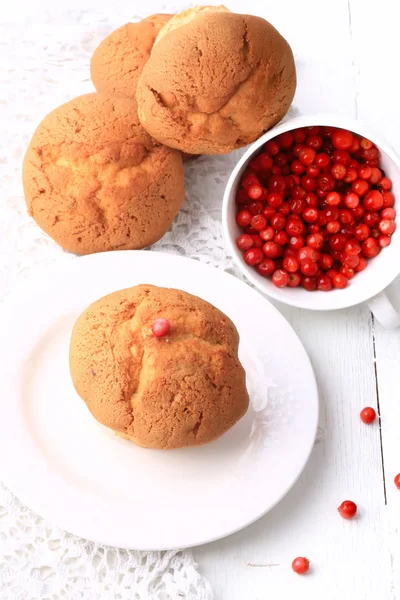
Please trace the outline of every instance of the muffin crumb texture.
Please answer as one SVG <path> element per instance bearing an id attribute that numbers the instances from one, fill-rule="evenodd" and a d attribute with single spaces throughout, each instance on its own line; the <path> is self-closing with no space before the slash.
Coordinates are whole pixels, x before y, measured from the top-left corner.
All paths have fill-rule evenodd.
<path id="1" fill-rule="evenodd" d="M 136 102 L 131 99 L 94 93 L 76 98 L 57 108 L 44 118 L 35 132 L 25 156 L 23 167 L 23 182 L 28 211 L 38 225 L 64 249 L 79 254 L 85 254 L 109 250 L 142 248 L 159 240 L 168 230 L 184 199 L 183 163 L 179 153 L 158 143 L 144 130 L 138 119 Z"/>
<path id="2" fill-rule="evenodd" d="M 166 449 L 205 444 L 219 437 L 232 427 L 247 411 L 249 400 L 245 383 L 245 372 L 238 359 L 239 336 L 233 323 L 219 310 L 204 300 L 179 290 L 140 285 L 105 296 L 87 308 L 78 319 L 73 329 L 70 348 L 70 367 L 72 379 L 77 392 L 85 402 L 93 416 L 102 424 L 142 447 Z M 152 334 L 152 324 L 159 318 L 168 319 L 171 328 L 168 334 L 160 338 Z"/>
<path id="3" fill-rule="evenodd" d="M 212 154 L 227 153 L 253 141 L 279 121 L 287 111 L 292 101 L 296 85 L 296 76 L 293 56 L 290 46 L 274 27 L 262 18 L 223 11 L 204 10 L 195 13 L 194 19 L 184 15 L 183 24 L 173 27 L 174 23 L 179 22 L 178 15 L 171 20 L 160 33 L 138 82 L 137 93 L 139 117 L 146 130 L 157 140 L 169 146 L 185 152 L 197 154 Z"/>

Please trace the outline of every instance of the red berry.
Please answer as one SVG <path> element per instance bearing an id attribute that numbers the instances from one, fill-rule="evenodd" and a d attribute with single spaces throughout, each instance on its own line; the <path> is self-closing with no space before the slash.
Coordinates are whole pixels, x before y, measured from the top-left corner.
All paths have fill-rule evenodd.
<path id="1" fill-rule="evenodd" d="M 298 271 L 300 267 L 300 264 L 297 258 L 290 256 L 286 256 L 283 260 L 282 265 L 286 271 L 290 272 L 288 273 L 293 273 Z"/>
<path id="2" fill-rule="evenodd" d="M 288 281 L 287 286 L 290 287 L 296 287 L 300 285 L 301 281 L 301 276 L 300 274 L 296 272 L 297 273 L 290 273 L 288 277 Z"/>
<path id="3" fill-rule="evenodd" d="M 285 229 L 289 236 L 299 236 L 303 234 L 305 230 L 305 228 L 304 223 L 300 220 L 302 219 L 296 219 L 290 216 L 286 222 L 286 226 Z"/>
<path id="4" fill-rule="evenodd" d="M 249 204 L 248 209 L 251 213 L 253 216 L 261 213 L 263 209 L 263 204 L 259 201 L 254 201 Z"/>
<path id="5" fill-rule="evenodd" d="M 380 170 L 376 167 L 371 167 L 371 175 L 369 179 L 370 183 L 374 185 L 375 185 L 379 182 L 382 177 L 382 174 Z"/>
<path id="6" fill-rule="evenodd" d="M 274 192 L 283 193 L 285 190 L 286 186 L 286 182 L 285 178 L 281 175 L 274 175 L 270 177 L 268 184 L 268 188 L 270 192 Z"/>
<path id="7" fill-rule="evenodd" d="M 304 190 L 308 192 L 312 192 L 316 190 L 317 186 L 317 180 L 314 178 L 308 175 L 304 175 L 301 179 L 301 184 Z"/>
<path id="8" fill-rule="evenodd" d="M 247 188 L 247 191 L 249 198 L 256 200 L 260 198 L 262 194 L 262 187 L 259 185 L 254 184 L 256 185 L 252 185 Z"/>
<path id="9" fill-rule="evenodd" d="M 265 229 L 261 231 L 260 230 L 259 236 L 261 239 L 264 242 L 272 240 L 274 238 L 275 232 L 273 228 L 269 226 Z"/>
<path id="10" fill-rule="evenodd" d="M 281 256 L 282 254 L 282 248 L 276 242 L 272 241 L 267 241 L 263 246 L 262 250 L 263 250 L 264 254 L 269 258 L 277 258 Z"/>
<path id="11" fill-rule="evenodd" d="M 369 140 L 365 138 L 364 138 L 360 140 L 360 145 L 363 150 L 368 150 L 372 148 L 373 147 L 373 143 Z"/>
<path id="12" fill-rule="evenodd" d="M 345 246 L 347 240 L 345 235 L 344 235 L 340 233 L 337 234 L 332 236 L 329 240 L 329 244 L 333 251 L 334 250 L 343 250 Z"/>
<path id="13" fill-rule="evenodd" d="M 394 481 L 395 484 L 398 489 L 400 489 L 400 474 L 399 474 L 395 476 Z"/>
<path id="14" fill-rule="evenodd" d="M 281 148 L 282 148 L 286 150 L 290 149 L 294 142 L 294 138 L 292 133 L 290 132 L 284 132 L 277 137 L 277 141 Z"/>
<path id="15" fill-rule="evenodd" d="M 273 282 L 275 286 L 280 288 L 285 287 L 288 283 L 289 276 L 287 272 L 283 269 L 276 269 L 272 276 L 272 282 Z"/>
<path id="16" fill-rule="evenodd" d="M 278 245 L 283 246 L 287 245 L 289 238 L 288 234 L 284 231 L 283 230 L 279 230 L 275 235 L 273 239 Z"/>
<path id="17" fill-rule="evenodd" d="M 342 180 L 346 177 L 347 170 L 345 166 L 339 163 L 337 163 L 332 166 L 331 172 L 333 176 L 336 180 Z"/>
<path id="18" fill-rule="evenodd" d="M 340 231 L 341 227 L 341 225 L 340 221 L 336 220 L 334 220 L 327 223 L 326 228 L 327 232 L 332 235 Z"/>
<path id="19" fill-rule="evenodd" d="M 341 197 L 339 193 L 335 191 L 331 191 L 333 192 L 328 193 L 325 199 L 325 201 L 328 205 L 333 206 L 338 206 L 341 202 Z"/>
<path id="20" fill-rule="evenodd" d="M 250 238 L 251 237 L 252 238 L 254 245 L 253 247 L 258 248 L 262 248 L 263 242 L 259 236 L 259 234 L 251 234 Z"/>
<path id="21" fill-rule="evenodd" d="M 362 179 L 368 180 L 371 178 L 372 174 L 372 168 L 368 166 L 361 166 L 359 170 L 359 177 Z"/>
<path id="22" fill-rule="evenodd" d="M 267 202 L 269 206 L 274 208 L 278 208 L 282 205 L 284 201 L 283 194 L 278 192 L 272 192 L 270 193 L 269 193 L 267 198 Z"/>
<path id="23" fill-rule="evenodd" d="M 247 250 L 244 255 L 244 259 L 247 264 L 252 266 L 253 265 L 260 264 L 264 257 L 263 252 L 260 248 L 254 248 Z M 274 243 L 272 242 L 266 242 L 269 243 Z"/>
<path id="24" fill-rule="evenodd" d="M 336 181 L 332 175 L 328 173 L 324 174 L 323 174 L 318 177 L 318 183 L 319 189 L 323 192 L 329 192 L 334 190 Z"/>
<path id="25" fill-rule="evenodd" d="M 247 190 L 250 186 L 255 185 L 260 185 L 260 182 L 257 176 L 253 173 L 247 173 L 243 178 L 241 183 L 243 188 Z"/>
<path id="26" fill-rule="evenodd" d="M 371 212 L 380 210 L 383 206 L 383 198 L 382 193 L 377 190 L 372 190 L 363 198 L 363 205 L 365 209 Z"/>
<path id="27" fill-rule="evenodd" d="M 292 235 L 289 240 L 289 244 L 290 248 L 297 250 L 299 250 L 303 247 L 305 243 L 305 239 L 303 236 L 299 235 Z"/>
<path id="28" fill-rule="evenodd" d="M 324 153 L 320 153 L 318 154 L 317 154 L 315 159 L 315 163 L 318 168 L 323 168 L 329 165 L 330 163 L 330 158 L 328 154 Z"/>
<path id="29" fill-rule="evenodd" d="M 352 167 L 349 167 L 348 169 L 345 177 L 344 180 L 345 183 L 352 183 L 357 180 L 358 175 L 356 169 Z"/>
<path id="30" fill-rule="evenodd" d="M 346 130 L 342 130 L 340 129 L 333 132 L 332 137 L 332 143 L 334 147 L 341 150 L 345 150 L 351 148 L 353 141 L 353 134 Z"/>
<path id="31" fill-rule="evenodd" d="M 250 224 L 256 231 L 260 231 L 266 228 L 267 222 L 266 218 L 262 215 L 260 214 L 256 214 L 258 215 L 253 216 Z"/>
<path id="32" fill-rule="evenodd" d="M 262 170 L 266 171 L 271 169 L 273 165 L 273 160 L 270 155 L 266 153 L 263 153 L 258 156 L 258 162 Z"/>
<path id="33" fill-rule="evenodd" d="M 275 262 L 273 260 L 266 258 L 259 263 L 256 268 L 257 271 L 261 276 L 266 277 L 272 276 L 276 268 Z"/>
<path id="34" fill-rule="evenodd" d="M 367 181 L 360 179 L 358 179 L 352 183 L 352 191 L 356 193 L 359 196 L 363 196 L 367 193 L 369 189 L 369 185 Z"/>
<path id="35" fill-rule="evenodd" d="M 303 276 L 302 279 L 301 283 L 305 290 L 310 291 L 314 291 L 317 289 L 316 278 L 314 277 L 307 276 Z"/>
<path id="36" fill-rule="evenodd" d="M 333 267 L 334 260 L 330 254 L 321 254 L 321 256 L 319 262 L 320 267 L 324 270 L 327 271 Z"/>
<path id="37" fill-rule="evenodd" d="M 302 199 L 298 197 L 294 197 L 290 203 L 290 209 L 292 213 L 296 215 L 300 215 L 303 211 L 305 207 L 305 203 L 304 203 L 303 199 Z"/>
<path id="38" fill-rule="evenodd" d="M 346 500 L 338 507 L 338 511 L 341 517 L 345 519 L 350 519 L 354 518 L 357 512 L 357 505 L 352 501 Z"/>
<path id="39" fill-rule="evenodd" d="M 287 216 L 290 214 L 290 206 L 288 202 L 284 202 L 279 208 L 278 210 L 282 215 Z"/>
<path id="40" fill-rule="evenodd" d="M 293 161 L 291 165 L 291 171 L 297 175 L 302 175 L 305 171 L 305 167 L 303 163 L 299 160 L 297 159 Z"/>
<path id="41" fill-rule="evenodd" d="M 262 212 L 263 215 L 268 219 L 269 219 L 276 213 L 276 209 L 271 206 L 267 205 L 268 206 L 265 206 Z"/>
<path id="42" fill-rule="evenodd" d="M 360 272 L 364 270 L 368 265 L 368 263 L 366 259 L 364 257 L 360 256 L 359 257 L 359 263 L 355 269 L 356 272 Z"/>
<path id="43" fill-rule="evenodd" d="M 367 424 L 371 424 L 375 421 L 376 417 L 376 411 L 371 407 L 367 407 L 363 409 L 362 409 L 360 413 L 360 417 L 363 423 Z"/>
<path id="44" fill-rule="evenodd" d="M 336 163 L 340 164 L 346 167 L 350 165 L 351 160 L 351 156 L 349 152 L 346 150 L 335 150 L 333 154 L 333 162 Z"/>
<path id="45" fill-rule="evenodd" d="M 270 156 L 274 156 L 278 154 L 280 149 L 278 143 L 274 140 L 269 140 L 265 145 L 265 150 Z"/>
<path id="46" fill-rule="evenodd" d="M 381 211 L 380 215 L 382 219 L 395 219 L 396 215 L 396 211 L 392 208 L 385 208 Z"/>
<path id="47" fill-rule="evenodd" d="M 314 193 L 310 192 L 304 197 L 304 201 L 307 207 L 310 208 L 318 208 L 319 204 L 318 196 Z"/>
<path id="48" fill-rule="evenodd" d="M 352 225 L 354 222 L 354 216 L 352 212 L 348 209 L 342 209 L 339 214 L 339 218 L 343 225 Z"/>
<path id="49" fill-rule="evenodd" d="M 321 228 L 319 224 L 317 223 L 313 223 L 315 224 L 309 224 L 309 225 L 308 229 L 310 233 L 319 233 L 321 232 Z"/>
<path id="50" fill-rule="evenodd" d="M 319 290 L 324 291 L 330 291 L 332 288 L 332 281 L 330 277 L 326 275 L 322 275 L 317 278 L 317 286 Z"/>
<path id="51" fill-rule="evenodd" d="M 385 219 L 384 219 L 380 221 L 379 226 L 378 226 L 381 233 L 386 235 L 390 235 L 391 234 L 395 231 L 396 227 L 396 226 L 393 220 Z"/>
<path id="52" fill-rule="evenodd" d="M 367 258 L 373 258 L 378 255 L 381 249 L 376 239 L 372 237 L 368 238 L 362 242 L 361 247 L 363 255 Z"/>
<path id="53" fill-rule="evenodd" d="M 332 280 L 333 286 L 338 289 L 342 289 L 346 288 L 348 284 L 348 280 L 346 276 L 340 273 L 336 273 L 333 277 Z"/>
<path id="54" fill-rule="evenodd" d="M 299 155 L 299 160 L 305 165 L 311 165 L 314 161 L 316 157 L 316 153 L 314 149 L 309 147 L 305 147 L 300 150 Z"/>
<path id="55" fill-rule="evenodd" d="M 319 135 L 309 135 L 306 140 L 306 145 L 312 148 L 317 151 L 318 150 L 322 147 L 323 141 L 322 137 Z"/>
<path id="56" fill-rule="evenodd" d="M 381 235 L 377 238 L 380 246 L 382 248 L 386 247 L 390 245 L 392 240 L 390 235 Z"/>
<path id="57" fill-rule="evenodd" d="M 300 128 L 298 129 L 297 129 L 292 132 L 293 134 L 294 141 L 297 143 L 304 143 L 306 139 L 307 136 L 304 130 L 305 129 Z"/>
<path id="58" fill-rule="evenodd" d="M 312 262 L 317 262 L 320 258 L 320 252 L 317 250 L 308 246 L 303 246 L 299 251 L 298 257 L 301 264 L 307 262 L 311 261 Z"/>
<path id="59" fill-rule="evenodd" d="M 344 198 L 344 203 L 348 208 L 352 209 L 356 208 L 359 204 L 360 203 L 360 199 L 358 195 L 353 192 L 349 192 Z"/>
<path id="60" fill-rule="evenodd" d="M 351 239 L 345 243 L 345 252 L 350 255 L 358 255 L 361 251 L 361 247 L 359 243 L 356 239 Z"/>
<path id="61" fill-rule="evenodd" d="M 393 207 L 395 201 L 393 193 L 389 191 L 390 192 L 385 191 L 382 195 L 383 195 L 383 208 Z"/>
<path id="62" fill-rule="evenodd" d="M 163 318 L 159 318 L 154 321 L 154 322 L 152 326 L 152 333 L 157 337 L 163 337 L 169 333 L 170 331 L 170 323 L 167 319 Z"/>
<path id="63" fill-rule="evenodd" d="M 270 219 L 270 223 L 273 228 L 278 231 L 284 228 L 286 224 L 286 218 L 280 213 L 278 213 L 273 215 Z"/>
<path id="64" fill-rule="evenodd" d="M 370 229 L 367 224 L 362 223 L 358 225 L 357 225 L 354 230 L 354 234 L 355 238 L 361 241 L 362 241 L 368 238 L 370 234 Z"/>
<path id="65" fill-rule="evenodd" d="M 352 279 L 355 275 L 355 272 L 353 268 L 345 264 L 342 264 L 341 268 L 339 269 L 339 273 L 343 275 L 348 279 Z"/>
<path id="66" fill-rule="evenodd" d="M 319 269 L 318 263 L 310 261 L 306 261 L 301 263 L 300 269 L 303 274 L 307 276 L 312 276 L 316 275 Z"/>
<path id="67" fill-rule="evenodd" d="M 341 259 L 343 264 L 353 269 L 358 266 L 358 265 L 360 261 L 359 255 L 355 255 L 347 254 L 344 252 Z"/>
<path id="68" fill-rule="evenodd" d="M 338 219 L 340 214 L 338 209 L 334 206 L 325 206 L 319 215 L 319 221 L 320 225 L 325 225 L 331 221 L 337 220 Z"/>
<path id="69" fill-rule="evenodd" d="M 370 213 L 370 212 L 365 215 L 363 220 L 365 224 L 369 226 L 372 229 L 376 227 L 380 221 L 380 218 L 378 213 Z"/>
<path id="70" fill-rule="evenodd" d="M 317 222 L 319 217 L 317 208 L 310 207 L 305 209 L 302 214 L 303 220 L 307 223 L 313 223 Z"/>
<path id="71" fill-rule="evenodd" d="M 237 245 L 240 250 L 245 251 L 253 247 L 254 243 L 253 240 L 250 235 L 246 234 L 242 234 L 237 240 Z"/>
<path id="72" fill-rule="evenodd" d="M 241 227 L 245 227 L 250 224 L 251 220 L 253 216 L 251 212 L 247 209 L 242 209 L 236 216 L 236 220 L 237 224 Z"/>
<path id="73" fill-rule="evenodd" d="M 309 569 L 309 566 L 310 562 L 307 558 L 303 557 L 298 557 L 293 560 L 292 564 L 292 568 L 294 572 L 301 575 L 307 573 Z"/>
<path id="74" fill-rule="evenodd" d="M 315 178 L 320 174 L 320 168 L 315 165 L 315 163 L 306 167 L 306 172 L 310 177 Z"/>
<path id="75" fill-rule="evenodd" d="M 392 187 L 392 183 L 390 179 L 386 177 L 381 177 L 383 178 L 378 181 L 377 185 L 381 190 L 385 191 L 389 191 Z"/>
<path id="76" fill-rule="evenodd" d="M 324 237 L 323 235 L 319 233 L 309 235 L 306 239 L 306 245 L 310 247 L 318 250 L 322 248 L 324 244 Z"/>

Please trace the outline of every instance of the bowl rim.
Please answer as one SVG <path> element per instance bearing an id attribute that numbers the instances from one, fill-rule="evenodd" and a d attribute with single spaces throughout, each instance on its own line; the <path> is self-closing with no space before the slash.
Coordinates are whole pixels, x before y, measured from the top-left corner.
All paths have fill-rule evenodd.
<path id="1" fill-rule="evenodd" d="M 255 271 L 244 263 L 242 256 L 230 232 L 229 217 L 231 191 L 235 186 L 243 168 L 266 142 L 280 134 L 294 129 L 316 125 L 323 126 L 331 126 L 352 131 L 369 139 L 390 158 L 400 173 L 400 158 L 385 140 L 381 139 L 376 133 L 363 123 L 353 118 L 329 113 L 317 113 L 306 115 L 286 118 L 251 144 L 239 160 L 232 171 L 225 188 L 222 205 L 222 223 L 225 246 L 232 257 L 236 266 L 251 284 L 264 294 L 278 301 L 290 306 L 311 310 L 323 311 L 344 309 L 367 301 L 381 292 L 390 285 L 400 272 L 400 261 L 396 267 L 393 260 L 391 269 L 389 261 L 377 289 L 371 286 L 371 293 L 361 294 L 359 286 L 352 287 L 352 294 L 340 294 L 341 290 L 332 290 L 331 295 L 323 294 L 323 301 L 316 306 L 308 303 L 306 293 L 297 295 L 293 294 L 290 299 L 273 285 L 263 285 L 265 281 L 259 281 L 259 277 Z"/>

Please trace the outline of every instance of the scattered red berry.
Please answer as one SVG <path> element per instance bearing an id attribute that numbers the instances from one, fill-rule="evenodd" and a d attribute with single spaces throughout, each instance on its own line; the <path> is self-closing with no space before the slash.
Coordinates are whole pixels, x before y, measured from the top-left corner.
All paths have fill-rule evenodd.
<path id="1" fill-rule="evenodd" d="M 400 473 L 396 475 L 394 479 L 394 482 L 397 488 L 400 489 Z"/>
<path id="2" fill-rule="evenodd" d="M 292 564 L 292 568 L 294 572 L 301 575 L 307 573 L 309 570 L 310 561 L 306 558 L 304 557 L 298 557 L 293 560 Z"/>
<path id="3" fill-rule="evenodd" d="M 163 318 L 159 318 L 154 321 L 154 322 L 152 326 L 152 333 L 157 337 L 163 337 L 167 335 L 170 331 L 170 323 L 167 319 Z"/>
<path id="4" fill-rule="evenodd" d="M 365 407 L 360 413 L 360 417 L 363 423 L 367 424 L 371 424 L 375 421 L 376 417 L 376 411 L 371 407 Z"/>
<path id="5" fill-rule="evenodd" d="M 241 231 L 236 240 L 238 248 L 244 253 L 244 261 L 264 277 L 270 277 L 277 287 L 296 287 L 301 285 L 306 291 L 340 289 L 346 288 L 353 277 L 368 266 L 368 262 L 391 243 L 396 227 L 395 199 L 392 190 L 392 182 L 379 167 L 380 152 L 372 141 L 358 137 L 351 132 L 331 127 L 313 126 L 286 132 L 267 142 L 260 154 L 251 160 L 243 176 L 236 197 L 237 212 L 236 221 Z"/>
<path id="6" fill-rule="evenodd" d="M 341 517 L 345 519 L 350 519 L 354 518 L 357 512 L 357 506 L 353 501 L 347 500 L 346 500 L 338 507 L 338 511 Z"/>

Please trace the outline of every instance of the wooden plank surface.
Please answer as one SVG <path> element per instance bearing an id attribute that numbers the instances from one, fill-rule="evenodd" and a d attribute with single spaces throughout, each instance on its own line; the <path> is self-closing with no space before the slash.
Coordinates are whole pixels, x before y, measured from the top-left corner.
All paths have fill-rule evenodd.
<path id="1" fill-rule="evenodd" d="M 305 471 L 295 487 L 277 507 L 253 526 L 225 540 L 196 549 L 194 553 L 202 571 L 212 583 L 216 600 L 255 600 L 297 597 L 312 600 L 393 600 L 400 591 L 400 554 L 398 527 L 400 495 L 393 485 L 393 477 L 400 469 L 400 447 L 398 429 L 400 418 L 399 394 L 394 391 L 400 388 L 400 332 L 388 332 L 375 325 L 367 307 L 358 307 L 341 312 L 316 314 L 279 305 L 280 309 L 299 335 L 309 353 L 315 369 L 321 393 L 321 412 L 319 438 Z M 393 74 L 393 57 L 397 51 L 398 6 L 395 0 L 384 0 L 379 6 L 371 1 L 353 0 L 311 0 L 303 4 L 288 0 L 284 3 L 267 2 L 263 10 L 246 2 L 246 10 L 268 18 L 289 40 L 295 52 L 299 78 L 294 108 L 302 113 L 330 112 L 344 114 L 361 119 L 394 143 L 400 127 L 395 125 L 398 108 L 397 81 Z M 359 421 L 359 411 L 366 405 L 378 407 L 378 394 L 382 423 L 381 433 L 378 424 L 367 427 Z M 359 506 L 359 518 L 353 522 L 342 521 L 335 510 L 343 499 L 353 499 Z M 290 571 L 291 560 L 298 555 L 309 556 L 313 570 L 307 578 L 300 578 Z"/>

